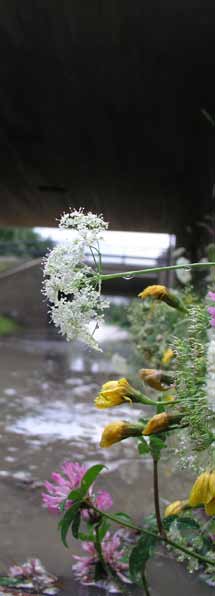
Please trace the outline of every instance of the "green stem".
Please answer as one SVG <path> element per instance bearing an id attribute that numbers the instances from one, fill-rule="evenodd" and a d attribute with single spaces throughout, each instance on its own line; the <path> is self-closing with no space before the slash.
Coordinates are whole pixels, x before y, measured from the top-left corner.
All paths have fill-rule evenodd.
<path id="1" fill-rule="evenodd" d="M 136 401 L 138 402 L 136 403 L 142 403 L 143 405 L 160 406 L 160 405 L 165 406 L 174 405 L 178 403 L 181 403 L 181 400 L 175 400 L 171 402 L 165 401 L 154 401 L 154 400 L 149 398 L 143 394 L 139 394 L 139 395 Z"/>
<path id="2" fill-rule="evenodd" d="M 163 526 L 160 511 L 159 495 L 158 474 L 158 463 L 157 459 L 153 456 L 153 482 L 154 502 L 155 512 L 159 534 L 164 538 L 166 538 L 166 534 L 164 529 Z"/>
<path id="3" fill-rule="evenodd" d="M 103 274 L 99 276 L 101 280 L 106 280 L 124 277 L 130 277 L 142 275 L 152 273 L 175 270 L 180 269 L 191 269 L 209 267 L 215 267 L 215 262 L 202 263 L 198 262 L 200 263 L 191 263 L 184 265 L 183 264 L 177 265 L 158 267 L 149 268 L 141 270 L 132 270 L 124 272 L 120 272 L 112 274 Z"/>
<path id="4" fill-rule="evenodd" d="M 181 545 L 180 545 L 166 537 L 161 536 L 144 528 L 137 526 L 134 524 L 129 522 L 125 522 L 114 516 L 98 509 L 97 507 L 93 506 L 92 507 L 96 512 L 117 524 L 128 528 L 155 538 L 169 545 L 182 552 L 183 552 L 189 556 L 206 563 L 215 567 L 215 561 L 201 555 Z"/>
<path id="5" fill-rule="evenodd" d="M 98 556 L 104 570 L 107 574 L 108 576 L 108 571 L 106 563 L 103 556 L 102 548 L 100 539 L 99 534 L 99 525 L 96 525 L 95 528 L 95 547 L 98 554 Z"/>
<path id="6" fill-rule="evenodd" d="M 146 596 L 150 596 L 150 593 L 148 585 L 145 574 L 143 572 L 142 574 L 142 579 L 143 585 L 145 592 Z"/>

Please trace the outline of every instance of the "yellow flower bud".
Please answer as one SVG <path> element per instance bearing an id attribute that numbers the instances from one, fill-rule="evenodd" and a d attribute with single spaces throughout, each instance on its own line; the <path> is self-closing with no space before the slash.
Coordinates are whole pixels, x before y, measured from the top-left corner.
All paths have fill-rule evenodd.
<path id="1" fill-rule="evenodd" d="M 208 515 L 215 515 L 215 498 L 213 499 L 209 502 L 209 503 L 205 505 L 205 510 Z"/>
<path id="2" fill-rule="evenodd" d="M 213 498 L 215 498 L 215 471 L 213 470 L 210 474 L 209 482 L 211 494 L 213 495 Z"/>
<path id="3" fill-rule="evenodd" d="M 173 384 L 173 380 L 165 371 L 153 369 L 140 369 L 139 374 L 140 378 L 147 384 L 154 389 L 158 390 L 159 391 L 166 391 L 169 386 Z"/>
<path id="4" fill-rule="evenodd" d="M 103 385 L 99 394 L 95 400 L 95 404 L 97 408 L 102 409 L 116 406 L 120 405 L 125 402 L 132 402 L 131 398 L 135 390 L 130 386 L 128 382 L 125 378 L 122 378 L 117 381 L 110 381 L 104 384 Z"/>
<path id="5" fill-rule="evenodd" d="M 172 349 L 171 348 L 167 348 L 169 349 L 166 349 L 163 355 L 161 363 L 165 365 L 168 364 L 169 364 L 169 363 L 172 359 L 174 357 L 174 353 Z"/>
<path id="6" fill-rule="evenodd" d="M 215 471 L 212 471 L 210 474 L 209 481 L 209 485 L 210 493 L 212 496 L 212 497 L 208 504 L 207 502 L 205 505 L 205 510 L 208 515 L 215 515 Z"/>
<path id="7" fill-rule="evenodd" d="M 178 514 L 189 505 L 187 500 L 183 500 L 181 501 L 179 500 L 172 503 L 168 506 L 166 508 L 164 513 L 164 517 L 167 517 L 172 515 L 176 515 Z"/>
<path id="8" fill-rule="evenodd" d="M 159 285 L 152 285 L 148 286 L 141 292 L 137 295 L 142 299 L 144 299 L 150 297 L 160 300 L 162 300 L 161 301 L 166 299 L 168 294 L 168 289 L 165 287 L 167 286 Z"/>
<path id="9" fill-rule="evenodd" d="M 158 433 L 166 430 L 169 426 L 172 419 L 172 418 L 169 413 L 168 415 L 166 412 L 162 412 L 162 413 L 154 415 L 148 422 L 145 428 L 144 427 L 143 435 L 149 435 Z"/>
<path id="10" fill-rule="evenodd" d="M 210 474 L 209 472 L 205 472 L 199 475 L 192 488 L 189 498 L 189 506 L 194 507 L 202 504 L 207 505 L 215 496 L 215 489 L 213 492 L 212 487 L 211 485 L 210 487 Z"/>
<path id="11" fill-rule="evenodd" d="M 166 303 L 170 306 L 177 309 L 184 311 L 186 311 L 186 309 L 182 302 L 174 292 L 170 290 L 165 286 L 161 285 L 151 285 L 146 288 L 141 292 L 137 295 L 142 299 L 144 299 L 150 297 Z"/>
<path id="12" fill-rule="evenodd" d="M 107 425 L 103 431 L 100 444 L 100 447 L 105 448 L 111 447 L 115 443 L 119 442 L 122 440 L 131 436 L 139 436 L 142 434 L 143 426 L 138 424 L 131 424 L 127 422 L 120 421 L 116 421 Z"/>

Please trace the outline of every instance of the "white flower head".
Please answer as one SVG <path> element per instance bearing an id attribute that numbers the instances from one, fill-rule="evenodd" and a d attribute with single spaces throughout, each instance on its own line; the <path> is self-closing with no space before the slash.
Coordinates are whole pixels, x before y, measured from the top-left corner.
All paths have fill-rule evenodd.
<path id="1" fill-rule="evenodd" d="M 60 220 L 59 227 L 62 229 L 72 229 L 77 231 L 80 238 L 84 239 L 86 244 L 91 245 L 98 241 L 101 237 L 102 232 L 108 228 L 108 223 L 104 221 L 103 216 L 101 215 L 97 215 L 91 212 L 84 214 L 83 207 L 78 210 L 72 210 L 68 213 L 63 214 Z"/>
<path id="2" fill-rule="evenodd" d="M 93 320 L 95 330 L 103 319 L 104 315 L 103 311 L 110 305 L 105 299 L 101 297 L 98 268 L 94 269 L 86 264 L 84 260 L 86 246 L 90 249 L 96 265 L 98 257 L 100 233 L 109 227 L 102 216 L 97 216 L 90 212 L 85 215 L 82 208 L 63 215 L 60 221 L 60 228 L 74 228 L 77 232 L 76 238 L 58 245 L 50 252 L 44 260 L 44 273 L 43 292 L 51 303 L 50 310 L 52 321 L 59 328 L 59 332 L 69 340 L 79 339 L 96 349 L 100 349 L 93 335 L 90 331 L 90 324 Z"/>

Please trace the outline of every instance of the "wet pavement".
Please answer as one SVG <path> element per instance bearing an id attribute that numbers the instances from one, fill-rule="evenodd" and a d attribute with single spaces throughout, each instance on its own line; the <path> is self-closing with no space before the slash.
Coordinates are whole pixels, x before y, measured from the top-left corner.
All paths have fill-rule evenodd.
<path id="1" fill-rule="evenodd" d="M 152 476 L 150 459 L 138 457 L 135 439 L 130 439 L 105 450 L 98 447 L 103 426 L 116 419 L 136 420 L 140 411 L 139 407 L 122 406 L 118 409 L 106 410 L 96 410 L 93 401 L 102 383 L 125 374 L 125 360 L 131 347 L 125 331 L 110 327 L 101 330 L 102 353 L 89 351 L 79 344 L 68 344 L 51 332 L 45 336 L 39 332 L 32 337 L 28 336 L 0 339 L 1 369 L 0 404 L 1 410 L 0 432 L 1 450 L 0 478 L 1 494 L 0 529 L 1 533 L 0 554 L 0 574 L 6 574 L 9 565 L 23 562 L 30 557 L 38 557 L 49 571 L 62 578 L 63 590 L 62 594 L 74 596 L 92 596 L 106 593 L 98 588 L 89 588 L 81 586 L 72 579 L 72 554 L 81 554 L 80 543 L 70 540 L 70 549 L 65 549 L 61 544 L 57 528 L 57 518 L 41 507 L 42 483 L 68 459 L 86 464 L 105 463 L 107 468 L 97 485 L 111 492 L 114 502 L 113 511 L 127 511 L 138 521 L 143 515 L 152 512 Z M 197 596 L 211 594 L 213 590 L 199 581 L 195 575 L 191 576 L 184 572 L 183 567 L 166 557 L 165 553 L 150 564 L 149 574 L 152 587 L 152 596 L 188 594 Z M 190 475 L 176 471 L 174 466 L 169 463 L 163 464 L 160 482 L 163 506 L 172 500 L 185 497 L 190 487 Z M 135 588 L 132 593 L 142 594 L 141 590 Z"/>

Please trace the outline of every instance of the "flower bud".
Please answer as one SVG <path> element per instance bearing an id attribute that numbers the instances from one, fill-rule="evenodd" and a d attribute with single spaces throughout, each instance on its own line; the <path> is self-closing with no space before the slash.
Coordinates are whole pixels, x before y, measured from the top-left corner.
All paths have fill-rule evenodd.
<path id="1" fill-rule="evenodd" d="M 105 448 L 111 447 L 115 443 L 119 442 L 122 440 L 132 436 L 141 436 L 143 429 L 143 425 L 139 424 L 130 424 L 129 422 L 117 421 L 107 425 L 103 431 L 100 444 L 100 447 Z"/>
<path id="2" fill-rule="evenodd" d="M 189 503 L 191 507 L 193 507 L 204 504 L 208 504 L 215 496 L 215 485 L 213 489 L 210 483 L 210 472 L 205 472 L 200 474 L 196 480 L 192 488 L 189 498 Z"/>
<path id="3" fill-rule="evenodd" d="M 164 517 L 167 517 L 173 515 L 177 515 L 186 508 L 187 508 L 188 504 L 188 500 L 183 500 L 181 501 L 179 500 L 172 503 L 168 506 L 166 508 L 164 513 Z"/>
<path id="4" fill-rule="evenodd" d="M 154 415 L 148 422 L 144 429 L 143 434 L 144 435 L 149 435 L 158 433 L 164 431 L 169 427 L 172 417 L 171 415 L 166 413 L 167 412 L 162 412 L 162 413 Z"/>
<path id="5" fill-rule="evenodd" d="M 213 498 L 209 503 L 205 505 L 205 510 L 208 515 L 215 515 L 215 498 Z"/>
<path id="6" fill-rule="evenodd" d="M 173 386 L 173 380 L 172 376 L 167 374 L 165 371 L 153 369 L 140 369 L 139 374 L 140 378 L 147 384 L 154 389 L 158 390 L 159 391 L 165 391 L 169 388 L 167 387 Z"/>
<path id="7" fill-rule="evenodd" d="M 177 309 L 184 311 L 186 311 L 186 309 L 184 305 L 177 295 L 171 290 L 169 290 L 166 286 L 160 285 L 152 285 L 147 287 L 141 292 L 137 295 L 142 299 L 144 299 L 150 297 L 166 303 L 170 306 Z"/>

